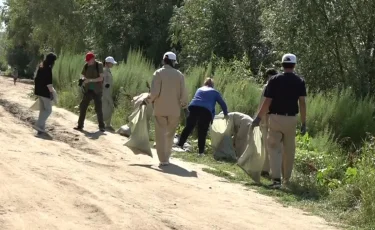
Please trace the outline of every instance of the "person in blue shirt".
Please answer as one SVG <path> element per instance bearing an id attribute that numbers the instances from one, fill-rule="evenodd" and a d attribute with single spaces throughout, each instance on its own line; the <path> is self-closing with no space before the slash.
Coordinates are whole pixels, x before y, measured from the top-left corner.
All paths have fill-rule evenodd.
<path id="1" fill-rule="evenodd" d="M 195 95 L 188 107 L 189 113 L 187 117 L 186 124 L 181 134 L 179 141 L 177 145 L 182 148 L 190 135 L 196 126 L 198 126 L 198 140 L 199 156 L 204 156 L 204 154 L 206 139 L 210 123 L 211 123 L 215 115 L 215 106 L 218 102 L 226 118 L 228 117 L 228 111 L 227 106 L 221 95 L 218 91 L 214 89 L 214 82 L 212 78 L 207 78 L 204 83 L 204 86 L 200 88 L 196 91 Z"/>

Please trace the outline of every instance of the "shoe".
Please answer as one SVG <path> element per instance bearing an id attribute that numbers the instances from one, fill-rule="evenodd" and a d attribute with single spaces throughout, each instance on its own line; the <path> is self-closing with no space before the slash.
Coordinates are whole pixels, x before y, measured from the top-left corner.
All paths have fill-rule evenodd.
<path id="1" fill-rule="evenodd" d="M 83 130 L 83 127 L 77 126 L 73 128 L 76 130 L 81 131 Z"/>
<path id="2" fill-rule="evenodd" d="M 33 127 L 37 132 L 38 130 L 38 134 L 40 132 L 43 133 L 47 132 L 36 125 L 33 125 Z"/>
<path id="3" fill-rule="evenodd" d="M 182 147 L 178 145 L 174 146 L 176 147 L 172 147 L 172 151 L 179 152 L 186 152 L 186 150 Z"/>
<path id="4" fill-rule="evenodd" d="M 204 157 L 206 155 L 204 153 L 200 153 L 199 152 L 198 157 Z"/>
<path id="5" fill-rule="evenodd" d="M 281 181 L 275 180 L 274 179 L 273 183 L 268 186 L 270 189 L 280 189 L 281 187 Z"/>
<path id="6" fill-rule="evenodd" d="M 169 164 L 169 162 L 160 162 L 159 166 L 168 166 Z"/>
<path id="7" fill-rule="evenodd" d="M 98 129 L 102 132 L 105 132 L 107 130 L 104 128 L 100 128 Z"/>
<path id="8" fill-rule="evenodd" d="M 45 134 L 43 132 L 39 131 L 37 131 L 37 135 L 39 136 Z"/>

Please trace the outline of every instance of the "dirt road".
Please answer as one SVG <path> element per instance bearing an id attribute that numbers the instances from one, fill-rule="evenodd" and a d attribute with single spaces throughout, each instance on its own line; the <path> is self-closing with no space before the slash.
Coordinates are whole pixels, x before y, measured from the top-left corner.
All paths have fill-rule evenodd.
<path id="1" fill-rule="evenodd" d="M 0 230 L 37 229 L 68 229 L 91 230 L 108 229 L 161 230 L 165 229 L 186 230 L 194 230 L 237 229 L 241 230 L 260 229 L 326 229 L 337 229 L 330 226 L 321 218 L 310 216 L 297 209 L 284 207 L 270 198 L 245 189 L 239 185 L 227 183 L 222 179 L 203 172 L 200 166 L 171 159 L 175 166 L 171 166 L 163 171 L 158 168 L 156 156 L 152 159 L 146 156 L 137 156 L 124 146 L 125 138 L 111 133 L 99 135 L 95 124 L 88 122 L 86 126 L 87 133 L 80 133 L 71 128 L 76 124 L 77 116 L 62 109 L 56 108 L 47 124 L 51 139 L 37 139 L 31 125 L 37 114 L 28 110 L 33 102 L 28 96 L 32 86 L 20 83 L 13 87 L 12 79 L 0 77 Z"/>

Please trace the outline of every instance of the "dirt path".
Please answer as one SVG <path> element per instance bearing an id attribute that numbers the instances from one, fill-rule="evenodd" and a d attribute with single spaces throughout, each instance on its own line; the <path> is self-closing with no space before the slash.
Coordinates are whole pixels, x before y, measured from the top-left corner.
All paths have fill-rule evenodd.
<path id="1" fill-rule="evenodd" d="M 227 183 L 222 179 L 203 172 L 199 166 L 172 159 L 174 165 L 162 172 L 157 166 L 156 157 L 137 156 L 124 146 L 125 138 L 109 133 L 100 136 L 96 132 L 97 126 L 88 121 L 86 125 L 86 131 L 95 133 L 79 133 L 72 129 L 77 119 L 76 115 L 56 107 L 47 125 L 53 140 L 38 139 L 30 124 L 36 117 L 35 113 L 28 110 L 32 103 L 28 96 L 32 86 L 20 83 L 13 87 L 11 79 L 0 77 L 0 222 L 0 230 L 37 229 L 49 230 L 56 229 L 115 229 L 156 230 L 169 229 L 182 230 L 189 229 L 193 230 L 236 229 L 242 230 L 253 229 L 326 229 L 337 229 L 328 225 L 323 219 L 308 215 L 297 209 L 284 207 L 269 197 L 250 191 L 239 185 Z"/>

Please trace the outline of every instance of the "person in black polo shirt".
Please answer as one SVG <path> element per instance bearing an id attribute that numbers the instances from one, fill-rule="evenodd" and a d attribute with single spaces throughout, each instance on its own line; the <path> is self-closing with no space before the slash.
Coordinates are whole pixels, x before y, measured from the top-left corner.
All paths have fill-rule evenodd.
<path id="1" fill-rule="evenodd" d="M 306 105 L 305 98 L 307 94 L 304 80 L 293 72 L 297 61 L 295 54 L 285 54 L 282 59 L 282 65 L 284 69 L 283 73 L 273 76 L 269 81 L 264 94 L 265 99 L 262 106 L 253 122 L 252 127 L 259 126 L 262 117 L 268 112 L 269 116 L 268 127 L 267 148 L 269 152 L 273 183 L 271 185 L 272 188 L 279 188 L 281 185 L 281 173 L 283 176 L 283 183 L 289 182 L 292 173 L 295 155 L 295 135 L 297 123 L 297 115 L 300 111 L 302 121 L 301 132 L 304 136 L 306 132 Z M 280 151 L 282 145 L 284 151 Z"/>

